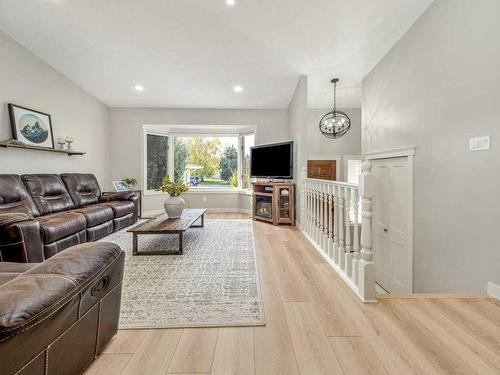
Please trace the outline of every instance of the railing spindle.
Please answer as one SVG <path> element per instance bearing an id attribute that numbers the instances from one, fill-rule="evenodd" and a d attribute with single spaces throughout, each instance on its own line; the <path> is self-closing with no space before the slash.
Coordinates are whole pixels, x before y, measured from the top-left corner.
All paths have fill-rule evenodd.
<path id="1" fill-rule="evenodd" d="M 339 187 L 338 191 L 339 205 L 338 203 L 339 210 L 338 208 L 339 218 L 338 228 L 339 240 L 339 254 L 340 268 L 345 271 L 345 244 L 344 237 L 345 233 L 344 222 L 344 189 Z"/>
<path id="2" fill-rule="evenodd" d="M 328 251 L 329 257 L 330 259 L 334 259 L 334 255 L 333 250 L 334 252 L 333 239 L 333 190 L 334 186 L 330 185 L 328 185 L 328 219 Z"/>
<path id="3" fill-rule="evenodd" d="M 353 275 L 354 284 L 358 285 L 358 264 L 360 257 L 360 253 L 359 230 L 359 216 L 358 218 L 359 212 L 358 210 L 359 206 L 359 195 L 357 189 L 353 189 L 353 204 L 354 226 L 354 244 L 353 249 L 354 251 L 353 256 L 354 260 Z"/>
<path id="4" fill-rule="evenodd" d="M 345 191 L 345 216 L 344 214 L 345 222 L 345 249 L 346 253 L 345 258 L 346 264 L 345 268 L 347 276 L 351 277 L 352 273 L 352 252 L 350 224 L 350 214 L 351 192 L 351 188 L 346 186 Z"/>
<path id="5" fill-rule="evenodd" d="M 338 249 L 339 245 L 338 240 L 339 242 L 338 231 L 338 219 L 339 215 L 338 214 L 339 208 L 338 203 L 339 201 L 338 196 L 338 192 L 340 188 L 334 184 L 333 188 L 334 200 L 334 260 L 337 265 L 339 264 L 339 253 Z"/>
<path id="6" fill-rule="evenodd" d="M 328 188 L 328 184 L 324 183 L 326 184 L 323 184 L 323 247 L 325 250 L 326 254 L 328 254 L 328 215 L 327 211 L 328 207 L 328 196 L 327 192 Z"/>

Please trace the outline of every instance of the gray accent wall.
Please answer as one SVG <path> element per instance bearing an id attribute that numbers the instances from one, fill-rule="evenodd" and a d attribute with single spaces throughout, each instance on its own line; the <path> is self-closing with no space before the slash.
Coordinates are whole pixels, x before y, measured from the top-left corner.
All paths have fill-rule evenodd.
<path id="1" fill-rule="evenodd" d="M 500 98 L 500 0 L 436 0 L 368 75 L 363 82 L 363 119 L 362 140 L 364 153 L 404 146 L 416 146 L 414 200 L 414 282 L 415 292 L 485 292 L 488 281 L 500 284 L 500 251 L 498 228 L 500 220 L 500 122 L 499 118 Z M 491 135 L 491 151 L 468 152 L 468 138 Z"/>
<path id="2" fill-rule="evenodd" d="M 261 144 L 284 141 L 288 140 L 288 115 L 286 110 L 190 109 L 117 108 L 111 108 L 110 113 L 110 180 L 119 180 L 126 176 L 136 177 L 140 182 L 142 171 L 141 159 L 142 125 L 202 125 L 233 126 L 252 126 L 257 128 L 257 142 Z M 188 206 L 228 210 L 250 210 L 250 196 L 236 193 L 223 194 L 219 193 L 208 193 L 204 194 L 188 192 L 185 197 Z M 164 194 L 145 196 L 143 200 L 143 212 L 153 212 L 163 209 Z M 207 200 L 203 202 L 203 195 Z"/>
<path id="3" fill-rule="evenodd" d="M 51 114 L 54 142 L 58 136 L 72 136 L 75 140 L 72 148 L 88 152 L 83 156 L 68 156 L 64 154 L 14 149 L 0 149 L 0 173 L 22 174 L 27 173 L 54 173 L 71 172 L 94 173 L 103 186 L 108 186 L 108 108 L 74 83 L 48 65 L 0 30 L 0 139 L 4 140 L 12 138 L 7 104 L 9 102 Z"/>

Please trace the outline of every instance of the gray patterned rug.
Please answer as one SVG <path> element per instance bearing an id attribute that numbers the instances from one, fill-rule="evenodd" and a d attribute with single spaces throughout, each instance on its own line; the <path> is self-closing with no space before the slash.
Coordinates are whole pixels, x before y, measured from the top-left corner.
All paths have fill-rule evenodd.
<path id="1" fill-rule="evenodd" d="M 116 242 L 126 253 L 120 323 L 120 329 L 147 328 L 193 327 L 224 326 L 249 326 L 264 325 L 264 313 L 258 278 L 251 220 L 215 220 L 205 222 L 205 228 L 190 228 L 184 235 L 184 255 L 132 256 L 132 234 L 123 230 L 106 237 L 103 241 Z M 173 235 L 139 235 L 139 251 L 156 250 L 177 250 L 178 238 Z"/>

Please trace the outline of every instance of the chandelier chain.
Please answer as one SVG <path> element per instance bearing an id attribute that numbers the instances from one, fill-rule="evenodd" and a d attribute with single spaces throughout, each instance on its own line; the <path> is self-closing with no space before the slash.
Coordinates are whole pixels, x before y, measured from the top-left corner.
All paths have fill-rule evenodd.
<path id="1" fill-rule="evenodd" d="M 333 87 L 333 111 L 335 114 L 336 110 L 336 82 L 334 82 Z"/>

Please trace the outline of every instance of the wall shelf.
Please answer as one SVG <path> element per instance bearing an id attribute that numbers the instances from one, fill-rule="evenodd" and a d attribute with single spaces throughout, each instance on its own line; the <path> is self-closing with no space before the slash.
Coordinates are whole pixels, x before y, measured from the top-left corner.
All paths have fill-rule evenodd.
<path id="1" fill-rule="evenodd" d="M 69 156 L 76 155 L 82 155 L 86 154 L 85 152 L 72 150 L 63 150 L 51 149 L 42 147 L 23 145 L 19 145 L 9 144 L 2 142 L 0 142 L 0 148 L 13 148 L 30 150 L 41 151 L 65 154 Z"/>

